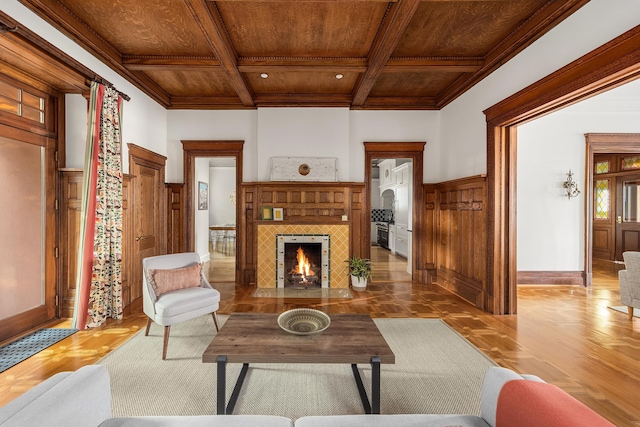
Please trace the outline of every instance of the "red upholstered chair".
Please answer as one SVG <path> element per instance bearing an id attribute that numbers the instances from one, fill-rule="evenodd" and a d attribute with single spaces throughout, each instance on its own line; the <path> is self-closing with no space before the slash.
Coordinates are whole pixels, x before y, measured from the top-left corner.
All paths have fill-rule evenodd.
<path id="1" fill-rule="evenodd" d="M 496 414 L 496 427 L 615 427 L 613 424 L 579 401 L 556 386 L 549 383 L 525 380 L 513 380 L 506 383 L 502 388 L 499 395 Z"/>

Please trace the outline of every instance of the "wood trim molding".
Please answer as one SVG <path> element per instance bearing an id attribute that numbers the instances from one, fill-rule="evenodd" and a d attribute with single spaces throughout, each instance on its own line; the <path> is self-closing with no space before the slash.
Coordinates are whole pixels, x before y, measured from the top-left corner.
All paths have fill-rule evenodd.
<path id="1" fill-rule="evenodd" d="M 365 150 L 365 193 L 365 223 L 363 229 L 365 236 L 370 236 L 371 230 L 371 166 L 373 158 L 410 158 L 413 162 L 413 213 L 412 229 L 413 236 L 421 236 L 422 232 L 424 211 L 423 200 L 424 195 L 422 189 L 423 184 L 424 150 L 426 142 L 363 142 Z M 412 281 L 424 283 L 426 276 L 421 245 L 418 238 L 412 238 Z M 370 258 L 370 246 L 363 249 L 367 252 L 361 255 L 366 258 Z"/>
<path id="2" fill-rule="evenodd" d="M 517 271 L 517 281 L 518 285 L 579 285 L 584 286 L 586 277 L 585 273 L 581 271 Z"/>
<path id="3" fill-rule="evenodd" d="M 516 236 L 515 191 L 515 149 L 517 125 L 541 116 L 636 79 L 640 77 L 640 26 L 638 26 L 484 111 L 487 123 L 488 234 L 487 263 L 487 279 L 490 302 L 487 309 L 494 314 L 515 314 L 517 310 Z"/>
<path id="4" fill-rule="evenodd" d="M 243 171 L 243 140 L 182 140 L 183 154 L 184 204 L 184 248 L 191 251 L 195 249 L 195 209 L 194 194 L 195 158 L 200 157 L 234 157 L 236 161 L 236 194 L 239 202 L 242 189 Z M 244 253 L 243 242 L 245 238 L 246 228 L 246 218 L 242 215 L 243 209 L 242 203 L 237 202 L 236 207 L 236 283 L 239 277 L 240 260 Z"/>

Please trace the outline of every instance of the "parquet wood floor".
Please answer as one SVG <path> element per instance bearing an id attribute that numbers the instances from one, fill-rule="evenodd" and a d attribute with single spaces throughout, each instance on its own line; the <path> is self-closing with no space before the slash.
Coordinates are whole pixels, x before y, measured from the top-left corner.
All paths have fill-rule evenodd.
<path id="1" fill-rule="evenodd" d="M 590 289 L 577 286 L 523 285 L 518 288 L 518 316 L 494 316 L 481 311 L 436 285 L 412 284 L 406 271 L 406 261 L 380 248 L 373 247 L 374 279 L 365 292 L 354 292 L 354 299 L 301 299 L 251 298 L 253 287 L 217 281 L 233 268 L 233 262 L 213 259 L 208 265 L 209 275 L 222 296 L 219 314 L 238 312 L 259 312 L 276 313 L 296 307 L 314 307 L 329 313 L 368 313 L 373 317 L 440 317 L 498 364 L 520 372 L 535 374 L 565 390 L 619 426 L 640 426 L 640 319 L 627 320 L 627 314 L 607 309 L 608 305 L 620 305 L 617 275 L 618 265 L 606 262 L 594 262 L 594 284 Z M 94 330 L 81 331 L 10 369 L 0 374 L 0 406 L 59 371 L 71 370 L 94 363 L 145 326 L 146 319 L 142 313 L 127 313 L 123 321 L 108 321 L 106 325 Z M 55 326 L 70 327 L 70 321 L 64 320 Z"/>

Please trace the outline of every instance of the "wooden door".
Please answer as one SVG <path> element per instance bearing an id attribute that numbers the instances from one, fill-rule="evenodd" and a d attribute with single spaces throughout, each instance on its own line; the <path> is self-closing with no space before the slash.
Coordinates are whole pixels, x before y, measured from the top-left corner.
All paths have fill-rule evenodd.
<path id="1" fill-rule="evenodd" d="M 617 178 L 616 193 L 616 243 L 615 260 L 622 261 L 622 253 L 626 251 L 640 251 L 640 174 L 626 174 Z"/>
<path id="2" fill-rule="evenodd" d="M 166 253 L 166 242 L 164 231 L 166 205 L 164 177 L 165 157 L 129 143 L 129 171 L 133 178 L 132 182 L 133 208 L 133 223 L 131 265 L 133 275 L 129 277 L 130 283 L 130 301 L 136 306 L 141 303 L 133 303 L 142 296 L 142 259 L 149 257 Z"/>
<path id="3" fill-rule="evenodd" d="M 592 234 L 593 238 L 592 247 L 593 257 L 599 259 L 613 261 L 615 256 L 615 202 L 616 196 L 615 192 L 616 184 L 615 186 L 616 178 L 613 176 L 596 176 L 593 182 L 593 208 Z"/>

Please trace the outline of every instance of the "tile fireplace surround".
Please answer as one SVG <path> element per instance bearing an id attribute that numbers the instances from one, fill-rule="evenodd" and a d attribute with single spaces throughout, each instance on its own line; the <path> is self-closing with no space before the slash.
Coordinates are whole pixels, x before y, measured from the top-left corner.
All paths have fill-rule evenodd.
<path id="1" fill-rule="evenodd" d="M 330 236 L 330 258 L 329 262 L 330 276 L 329 288 L 349 288 L 349 281 L 344 262 L 349 256 L 349 224 L 343 224 L 329 225 L 317 224 L 258 224 L 257 251 L 257 279 L 256 287 L 261 288 L 276 288 L 277 277 L 276 262 L 276 235 L 281 234 L 326 234 Z"/>

